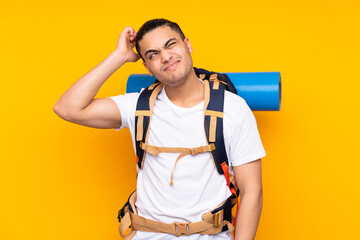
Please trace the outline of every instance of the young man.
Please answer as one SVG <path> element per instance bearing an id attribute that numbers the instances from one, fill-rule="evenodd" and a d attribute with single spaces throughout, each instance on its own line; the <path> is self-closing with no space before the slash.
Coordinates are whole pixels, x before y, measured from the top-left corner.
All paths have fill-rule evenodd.
<path id="1" fill-rule="evenodd" d="M 186 38 L 177 24 L 164 19 L 155 19 L 147 22 L 141 27 L 138 33 L 130 27 L 126 27 L 120 34 L 116 50 L 97 66 L 77 81 L 63 94 L 55 105 L 54 110 L 61 118 L 74 123 L 97 128 L 113 128 L 117 130 L 126 127 L 130 129 L 135 147 L 135 111 L 139 92 L 104 98 L 94 98 L 99 89 L 109 76 L 126 62 L 136 62 L 141 56 L 145 68 L 164 85 L 156 99 L 153 112 L 148 140 L 148 144 L 163 147 L 180 147 L 191 148 L 208 145 L 204 132 L 204 82 L 195 75 L 191 54 L 193 50 L 188 38 Z M 201 221 L 201 215 L 217 206 L 231 195 L 224 176 L 217 172 L 209 152 L 205 152 L 195 156 L 187 155 L 179 160 L 174 167 L 178 153 L 161 153 L 157 155 L 146 154 L 143 168 L 139 172 L 137 179 L 137 198 L 136 205 L 139 215 L 149 219 L 166 223 L 181 222 L 194 222 Z M 240 190 L 241 200 L 235 228 L 235 239 L 241 240 L 254 239 L 261 213 L 262 203 L 261 157 L 265 156 L 254 116 L 244 100 L 237 95 L 226 91 L 224 103 L 224 140 L 230 166 Z M 175 236 L 163 233 L 137 231 L 133 239 L 179 239 Z M 212 235 L 193 234 L 179 237 L 190 239 L 232 239 L 231 233 L 226 231 Z M 133 52 L 135 45 L 138 53 Z M 171 178 L 173 184 L 169 184 Z"/>

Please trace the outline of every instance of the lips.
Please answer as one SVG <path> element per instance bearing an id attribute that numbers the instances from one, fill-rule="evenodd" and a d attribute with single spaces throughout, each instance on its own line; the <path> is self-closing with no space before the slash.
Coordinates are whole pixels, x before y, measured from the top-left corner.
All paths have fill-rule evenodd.
<path id="1" fill-rule="evenodd" d="M 166 66 L 164 69 L 164 71 L 168 71 L 173 69 L 178 65 L 179 61 L 180 60 L 176 60 Z"/>

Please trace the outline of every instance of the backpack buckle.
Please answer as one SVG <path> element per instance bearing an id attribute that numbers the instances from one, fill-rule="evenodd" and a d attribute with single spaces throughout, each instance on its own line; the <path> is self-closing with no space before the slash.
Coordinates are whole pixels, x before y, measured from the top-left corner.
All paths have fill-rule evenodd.
<path id="1" fill-rule="evenodd" d="M 177 222 L 173 222 L 173 223 L 175 226 L 175 234 L 177 237 L 183 235 L 190 235 L 189 224 L 189 222 L 183 223 Z"/>
<path id="2" fill-rule="evenodd" d="M 198 147 L 196 148 L 190 148 L 191 155 L 195 156 L 196 155 L 205 151 L 203 149 L 202 147 Z"/>
<path id="3" fill-rule="evenodd" d="M 223 212 L 222 210 L 217 212 L 214 214 L 214 223 L 213 221 L 214 227 L 219 227 L 221 224 L 223 220 Z"/>

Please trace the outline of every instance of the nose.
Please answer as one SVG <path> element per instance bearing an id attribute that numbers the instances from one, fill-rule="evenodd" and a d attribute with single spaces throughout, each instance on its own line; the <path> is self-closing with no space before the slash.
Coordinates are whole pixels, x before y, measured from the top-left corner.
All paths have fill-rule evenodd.
<path id="1" fill-rule="evenodd" d="M 161 52 L 161 59 L 163 63 L 169 62 L 172 58 L 172 54 L 165 49 L 164 48 Z"/>

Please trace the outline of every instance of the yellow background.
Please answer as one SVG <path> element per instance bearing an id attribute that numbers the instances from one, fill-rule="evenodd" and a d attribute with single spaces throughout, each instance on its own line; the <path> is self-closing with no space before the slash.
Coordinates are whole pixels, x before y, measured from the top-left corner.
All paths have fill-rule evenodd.
<path id="1" fill-rule="evenodd" d="M 114 1 L 65 0 L 59 1 L 0 1 L 0 12 L 1 143 L 0 188 L 0 240 L 31 239 L 121 239 L 118 233 L 117 212 L 135 186 L 135 160 L 128 130 L 119 131 L 89 128 L 64 121 L 53 112 L 53 106 L 61 95 L 78 79 L 102 61 L 115 49 L 120 32 L 128 25 L 137 30 L 148 19 L 162 17 L 178 22 L 192 43 L 194 66 L 222 72 L 281 71 L 283 87 L 283 98 L 281 112 L 254 112 L 267 156 L 262 160 L 263 168 L 264 206 L 256 239 L 360 239 L 359 224 L 360 211 L 359 148 L 359 85 L 360 2 L 356 0 L 328 1 L 242 1 Z M 113 74 L 100 90 L 97 97 L 107 97 L 125 93 L 126 78 L 132 73 L 147 73 L 140 62 L 127 64 Z"/>

